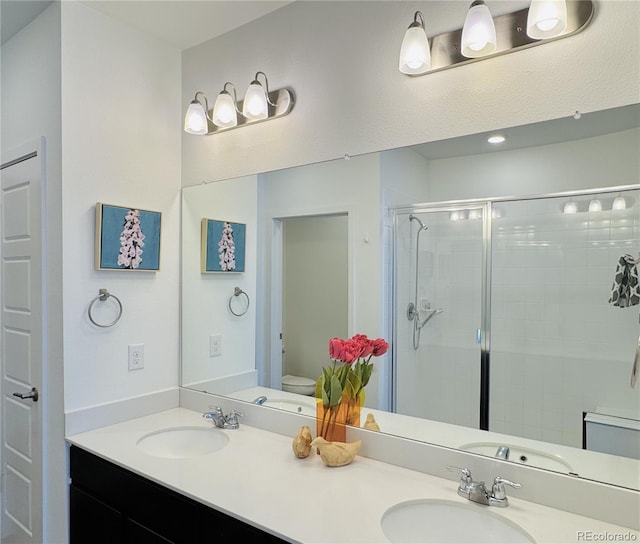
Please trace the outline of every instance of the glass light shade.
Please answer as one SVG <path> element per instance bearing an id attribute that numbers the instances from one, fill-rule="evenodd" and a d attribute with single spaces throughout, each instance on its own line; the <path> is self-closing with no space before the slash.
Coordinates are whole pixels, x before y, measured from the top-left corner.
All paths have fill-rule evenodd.
<path id="1" fill-rule="evenodd" d="M 563 207 L 563 213 L 566 214 L 573 214 L 577 213 L 578 209 L 576 202 L 571 201 L 566 203 L 565 203 Z"/>
<path id="2" fill-rule="evenodd" d="M 471 219 L 481 219 L 482 217 L 482 210 L 480 209 L 470 209 L 469 212 L 468 218 Z"/>
<path id="3" fill-rule="evenodd" d="M 216 100 L 213 111 L 213 123 L 217 126 L 222 128 L 233 127 L 237 125 L 236 105 L 231 95 L 226 91 L 221 91 Z"/>
<path id="4" fill-rule="evenodd" d="M 461 47 L 461 51 L 462 55 L 468 58 L 478 58 L 493 53 L 496 49 L 497 40 L 495 26 L 490 12 L 487 6 L 481 1 L 477 1 L 472 4 L 466 16 L 462 32 Z"/>
<path id="5" fill-rule="evenodd" d="M 399 70 L 403 73 L 411 75 L 423 74 L 430 70 L 431 66 L 431 57 L 430 48 L 426 34 L 422 26 L 416 26 L 412 25 L 407 29 L 402 43 L 399 60 Z"/>
<path id="6" fill-rule="evenodd" d="M 626 202 L 624 198 L 620 196 L 616 198 L 615 198 L 612 205 L 612 210 L 622 210 L 626 209 Z"/>
<path id="7" fill-rule="evenodd" d="M 602 205 L 600 200 L 598 199 L 594 199 L 590 201 L 588 210 L 590 211 L 588 212 L 597 212 L 602 211 Z"/>
<path id="8" fill-rule="evenodd" d="M 208 133 L 208 125 L 207 116 L 203 106 L 197 101 L 195 100 L 190 103 L 185 116 L 184 127 L 185 132 L 192 134 L 201 135 Z"/>
<path id="9" fill-rule="evenodd" d="M 247 119 L 254 120 L 265 119 L 268 115 L 268 106 L 265 92 L 261 84 L 254 80 L 250 85 L 245 96 L 242 113 Z"/>
<path id="10" fill-rule="evenodd" d="M 534 39 L 544 39 L 554 37 L 560 34 L 566 29 L 567 23 L 567 9 L 565 0 L 532 0 L 531 4 L 528 11 L 527 22 L 527 35 Z"/>

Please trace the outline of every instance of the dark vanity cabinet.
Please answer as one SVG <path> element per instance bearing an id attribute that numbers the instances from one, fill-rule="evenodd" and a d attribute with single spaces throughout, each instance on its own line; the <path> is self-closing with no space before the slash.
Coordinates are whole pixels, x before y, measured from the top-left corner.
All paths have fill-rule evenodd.
<path id="1" fill-rule="evenodd" d="M 286 542 L 272 535 L 137 475 L 75 446 L 70 447 L 70 544 L 134 544 L 181 544 L 246 542 L 272 544 Z"/>

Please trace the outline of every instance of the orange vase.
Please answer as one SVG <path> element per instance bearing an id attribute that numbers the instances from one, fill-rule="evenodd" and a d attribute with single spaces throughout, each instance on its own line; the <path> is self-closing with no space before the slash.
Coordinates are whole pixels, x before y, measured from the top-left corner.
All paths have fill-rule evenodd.
<path id="1" fill-rule="evenodd" d="M 344 396 L 339 404 L 332 407 L 324 406 L 321 399 L 316 399 L 316 425 L 317 436 L 322 436 L 325 440 L 335 442 L 346 442 L 346 426 L 349 425 L 359 427 L 361 410 L 364 404 L 364 390 L 362 390 L 357 398 L 353 398 Z"/>

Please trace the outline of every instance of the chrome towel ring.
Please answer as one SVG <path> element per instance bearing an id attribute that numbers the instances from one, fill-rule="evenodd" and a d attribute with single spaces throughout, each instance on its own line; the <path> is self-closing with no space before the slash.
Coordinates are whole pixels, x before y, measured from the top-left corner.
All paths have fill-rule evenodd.
<path id="1" fill-rule="evenodd" d="M 235 287 L 233 295 L 229 298 L 228 305 L 229 311 L 235 316 L 241 316 L 247 313 L 250 304 L 250 300 L 248 294 L 238 287 Z M 243 295 L 246 300 L 246 304 L 242 310 L 238 311 L 234 310 L 232 306 L 232 302 L 238 297 Z"/>
<path id="2" fill-rule="evenodd" d="M 96 326 L 102 328 L 107 328 L 111 327 L 117 323 L 120 319 L 122 315 L 123 309 L 122 303 L 118 297 L 110 293 L 109 293 L 107 289 L 99 289 L 99 295 L 94 298 L 89 305 L 88 310 L 88 316 L 90 321 Z M 118 306 L 118 314 L 112 322 L 105 324 L 98 323 L 92 316 L 92 311 L 94 304 L 98 301 L 105 301 L 110 297 L 114 298 Z"/>

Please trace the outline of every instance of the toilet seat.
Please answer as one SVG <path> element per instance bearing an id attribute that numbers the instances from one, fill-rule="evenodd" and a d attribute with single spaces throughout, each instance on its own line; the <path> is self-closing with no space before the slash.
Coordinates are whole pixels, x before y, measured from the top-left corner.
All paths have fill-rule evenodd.
<path id="1" fill-rule="evenodd" d="M 315 394 L 315 381 L 305 377 L 290 375 L 284 375 L 281 380 L 282 386 L 282 390 L 285 391 L 309 396 Z"/>

